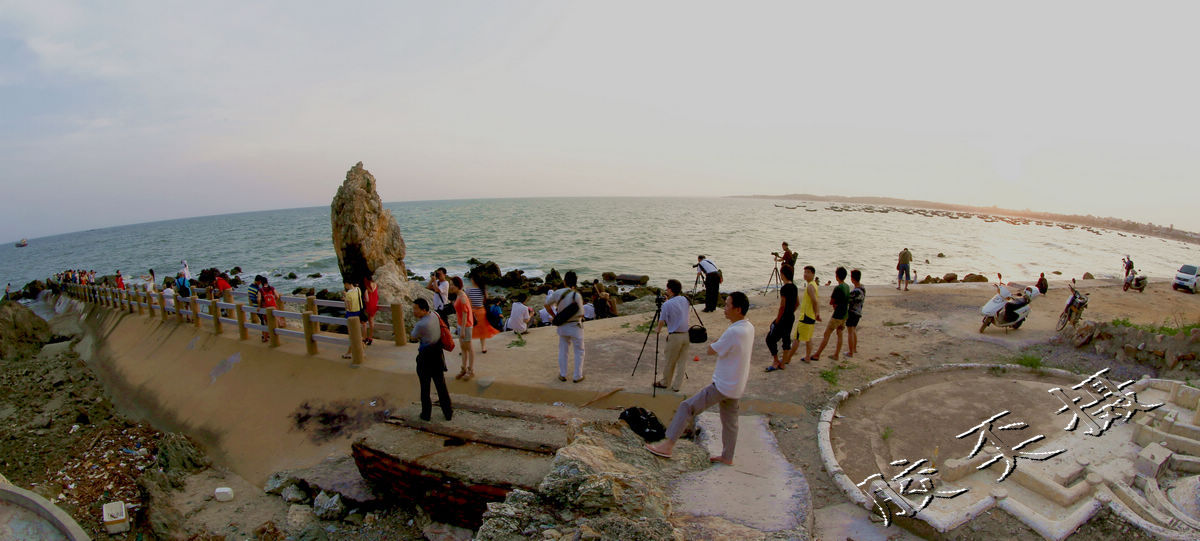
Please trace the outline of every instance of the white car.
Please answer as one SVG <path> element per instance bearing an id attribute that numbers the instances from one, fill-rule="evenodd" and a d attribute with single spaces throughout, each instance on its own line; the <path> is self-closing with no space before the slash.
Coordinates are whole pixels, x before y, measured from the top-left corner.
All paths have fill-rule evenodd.
<path id="1" fill-rule="evenodd" d="M 1181 266 L 1175 277 L 1172 287 L 1177 290 L 1183 289 L 1192 293 L 1197 293 L 1197 284 L 1199 271 L 1196 265 L 1184 265 Z"/>

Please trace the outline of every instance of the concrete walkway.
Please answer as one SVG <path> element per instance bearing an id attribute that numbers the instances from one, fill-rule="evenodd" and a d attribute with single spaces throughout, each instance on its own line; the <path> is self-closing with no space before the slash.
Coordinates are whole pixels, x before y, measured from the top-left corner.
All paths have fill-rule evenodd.
<path id="1" fill-rule="evenodd" d="M 720 518 L 765 533 L 799 530 L 807 531 L 811 527 L 812 509 L 808 483 L 802 472 L 787 461 L 781 452 L 765 418 L 757 416 L 739 416 L 737 445 L 733 467 L 717 464 L 710 468 L 686 476 L 671 487 L 675 514 Z M 698 442 L 706 447 L 712 456 L 721 454 L 721 424 L 717 412 L 704 412 L 696 421 L 701 431 Z"/>

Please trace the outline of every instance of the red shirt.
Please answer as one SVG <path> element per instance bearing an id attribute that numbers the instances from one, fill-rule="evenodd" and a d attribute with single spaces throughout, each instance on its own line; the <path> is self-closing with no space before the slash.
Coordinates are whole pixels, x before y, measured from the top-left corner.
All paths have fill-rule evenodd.
<path id="1" fill-rule="evenodd" d="M 369 317 L 377 313 L 379 299 L 378 288 L 377 286 L 372 289 L 366 289 L 366 305 L 365 309 Z"/>
<path id="2" fill-rule="evenodd" d="M 222 277 L 218 276 L 216 279 L 216 285 L 217 289 L 221 292 L 232 289 L 232 287 L 227 280 Z"/>
<path id="3" fill-rule="evenodd" d="M 117 288 L 122 290 L 126 289 L 126 287 L 122 276 L 118 275 L 115 280 L 116 282 L 116 286 Z"/>

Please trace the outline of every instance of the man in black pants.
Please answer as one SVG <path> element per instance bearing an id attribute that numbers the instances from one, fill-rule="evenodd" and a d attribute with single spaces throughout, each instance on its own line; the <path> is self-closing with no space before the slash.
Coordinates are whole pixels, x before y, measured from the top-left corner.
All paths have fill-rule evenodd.
<path id="1" fill-rule="evenodd" d="M 723 279 L 719 270 L 714 263 L 703 255 L 698 255 L 698 262 L 696 266 L 698 269 L 698 273 L 704 277 L 705 289 L 705 308 L 702 312 L 714 312 L 718 303 L 719 293 L 719 287 Z"/>
<path id="2" fill-rule="evenodd" d="M 418 320 L 412 331 L 412 337 L 419 340 L 419 348 L 416 360 L 416 371 L 419 379 L 421 407 L 420 419 L 430 422 L 432 406 L 430 395 L 430 385 L 431 381 L 436 389 L 440 406 L 445 419 L 449 421 L 452 417 L 452 408 L 450 396 L 445 383 L 444 373 L 447 369 L 445 364 L 441 342 L 441 322 L 439 316 L 431 312 L 428 302 L 424 299 L 418 297 L 413 304 L 413 312 Z"/>
<path id="3" fill-rule="evenodd" d="M 795 320 L 795 312 L 799 304 L 798 289 L 793 282 L 794 274 L 794 269 L 791 265 L 785 264 L 779 269 L 783 284 L 780 291 L 780 304 L 776 317 L 772 323 L 768 334 L 766 338 L 766 342 L 774 362 L 766 368 L 767 373 L 785 368 L 785 363 L 781 362 L 778 356 L 778 344 L 782 339 L 782 348 L 785 352 L 791 349 L 791 333 Z"/>

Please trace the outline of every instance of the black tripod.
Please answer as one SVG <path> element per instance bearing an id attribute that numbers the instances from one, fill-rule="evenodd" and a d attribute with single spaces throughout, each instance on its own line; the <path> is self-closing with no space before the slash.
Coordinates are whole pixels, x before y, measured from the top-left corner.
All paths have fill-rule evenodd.
<path id="1" fill-rule="evenodd" d="M 658 374 L 657 370 L 659 347 L 658 349 L 659 334 L 660 330 L 656 324 L 660 318 L 662 306 L 664 299 L 660 292 L 655 298 L 656 309 L 650 322 L 650 326 L 647 330 L 646 336 L 632 372 L 631 377 L 635 375 L 643 353 L 644 353 L 650 335 L 654 332 L 656 339 L 654 354 L 654 381 L 652 381 L 652 397 L 656 397 L 657 386 L 653 385 L 657 380 Z"/>
<path id="2" fill-rule="evenodd" d="M 779 269 L 779 259 L 776 257 L 773 270 L 764 289 L 764 291 L 771 289 L 773 282 L 778 296 L 781 287 L 782 287 L 781 277 Z"/>

